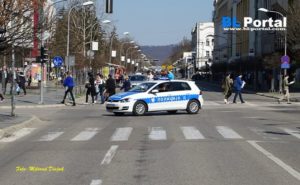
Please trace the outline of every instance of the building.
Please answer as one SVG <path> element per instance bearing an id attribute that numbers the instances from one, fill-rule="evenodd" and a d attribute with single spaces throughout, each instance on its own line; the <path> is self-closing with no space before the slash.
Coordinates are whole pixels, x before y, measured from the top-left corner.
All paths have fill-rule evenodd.
<path id="1" fill-rule="evenodd" d="M 196 24 L 192 31 L 192 49 L 194 53 L 194 68 L 200 70 L 200 69 L 204 69 L 207 65 L 211 65 L 214 40 L 214 23 L 212 22 L 207 22 L 205 23 L 196 23 Z"/>

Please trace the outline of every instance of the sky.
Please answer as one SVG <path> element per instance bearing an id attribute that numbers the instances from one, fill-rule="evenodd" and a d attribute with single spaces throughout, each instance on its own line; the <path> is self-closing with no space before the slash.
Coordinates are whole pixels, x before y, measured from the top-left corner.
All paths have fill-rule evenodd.
<path id="1" fill-rule="evenodd" d="M 197 22 L 212 22 L 213 0 L 113 0 L 113 15 L 107 15 L 107 19 L 111 20 L 114 26 L 116 26 L 119 36 L 122 37 L 124 32 L 130 32 L 130 36 L 140 45 L 144 45 L 159 46 L 179 43 L 184 37 L 191 39 L 191 31 Z M 102 1 L 104 0 L 97 0 Z"/>

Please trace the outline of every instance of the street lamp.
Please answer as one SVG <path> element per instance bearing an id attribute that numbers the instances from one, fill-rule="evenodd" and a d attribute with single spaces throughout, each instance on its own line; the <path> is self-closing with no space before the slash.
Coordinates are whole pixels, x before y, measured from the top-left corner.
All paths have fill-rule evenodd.
<path id="1" fill-rule="evenodd" d="M 123 45 L 126 44 L 133 44 L 136 42 L 134 41 L 130 41 L 128 42 L 124 42 L 121 44 L 120 51 L 120 62 L 121 60 L 120 64 L 122 61 L 122 57 Z M 126 61 L 125 60 L 125 62 L 126 62 Z"/>
<path id="2" fill-rule="evenodd" d="M 272 11 L 264 8 L 259 8 L 258 11 L 264 12 L 266 13 L 270 13 L 268 12 L 272 13 L 276 13 L 279 14 L 283 19 L 284 17 L 284 15 L 280 12 L 276 11 Z M 285 36 L 284 50 L 284 54 L 286 57 L 287 53 L 287 29 L 285 29 L 285 33 L 284 38 Z M 285 68 L 284 70 L 284 74 L 285 76 L 287 72 Z"/>
<path id="3" fill-rule="evenodd" d="M 77 7 L 82 6 L 88 6 L 94 4 L 94 2 L 90 1 L 86 1 L 88 2 L 85 2 L 81 4 L 76 5 L 70 8 L 69 12 L 68 13 L 68 23 L 67 38 L 67 51 L 66 55 L 68 60 L 68 66 L 67 70 L 69 70 L 70 66 L 69 61 L 69 53 L 70 37 L 70 15 L 72 10 Z"/>

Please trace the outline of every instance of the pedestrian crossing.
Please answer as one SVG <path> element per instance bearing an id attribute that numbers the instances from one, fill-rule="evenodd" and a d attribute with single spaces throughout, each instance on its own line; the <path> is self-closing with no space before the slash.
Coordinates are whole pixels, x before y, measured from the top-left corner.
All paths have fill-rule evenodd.
<path id="1" fill-rule="evenodd" d="M 159 127 L 149 127 L 142 129 L 143 136 L 146 135 L 149 141 L 158 141 L 177 140 L 195 141 L 206 140 L 214 138 L 215 139 L 235 140 L 254 139 L 249 137 L 248 133 L 245 138 L 239 133 L 235 130 L 227 126 L 219 126 L 213 126 L 213 133 L 203 133 L 200 128 L 193 126 L 181 126 L 169 128 Z M 88 128 L 84 128 L 83 130 L 73 134 L 70 137 L 68 131 L 62 131 L 62 130 L 55 132 L 56 131 L 47 132 L 46 134 L 38 136 L 38 138 L 33 141 L 40 142 L 52 142 L 57 140 L 62 141 L 78 142 L 82 142 L 91 140 L 95 138 L 99 135 L 103 135 L 107 136 L 107 131 L 103 131 L 102 128 Z M 122 127 L 120 128 L 115 128 L 111 134 L 110 138 L 107 140 L 110 142 L 123 142 L 131 140 L 131 136 L 135 134 L 135 132 L 141 132 L 141 129 L 135 129 L 132 127 Z M 16 141 L 34 132 L 38 128 L 23 128 L 11 134 L 11 136 L 0 139 L 0 143 L 8 143 Z M 264 130 L 263 128 L 256 128 L 250 127 L 248 128 L 244 128 L 258 136 L 262 136 L 261 140 L 262 139 L 274 139 L 274 135 L 271 134 L 277 131 Z M 300 139 L 300 129 L 295 129 L 280 127 L 277 128 L 278 133 L 284 132 L 284 134 L 279 134 L 281 135 L 296 139 Z M 70 138 L 65 138 L 68 136 Z M 242 131 L 245 133 L 245 130 Z M 278 137 L 279 135 L 275 136 Z"/>

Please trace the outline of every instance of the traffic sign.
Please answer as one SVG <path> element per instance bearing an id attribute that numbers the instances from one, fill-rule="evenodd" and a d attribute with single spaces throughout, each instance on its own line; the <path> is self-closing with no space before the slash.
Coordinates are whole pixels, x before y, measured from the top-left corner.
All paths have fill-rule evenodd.
<path id="1" fill-rule="evenodd" d="M 54 68 L 55 67 L 61 67 L 63 63 L 63 58 L 59 56 L 55 56 L 53 59 Z"/>
<path id="2" fill-rule="evenodd" d="M 290 60 L 289 56 L 285 55 L 286 56 L 282 56 L 281 59 L 281 68 L 284 69 L 289 69 L 290 67 Z"/>

